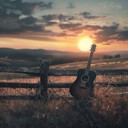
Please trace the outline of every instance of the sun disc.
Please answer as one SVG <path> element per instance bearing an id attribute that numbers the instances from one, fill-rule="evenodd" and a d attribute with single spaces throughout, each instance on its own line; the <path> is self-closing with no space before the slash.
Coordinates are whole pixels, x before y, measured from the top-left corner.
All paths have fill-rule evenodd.
<path id="1" fill-rule="evenodd" d="M 84 51 L 89 51 L 91 47 L 92 43 L 93 45 L 93 40 L 90 38 L 88 37 L 86 37 L 82 39 L 78 42 L 78 47 L 80 50 L 86 52 Z"/>

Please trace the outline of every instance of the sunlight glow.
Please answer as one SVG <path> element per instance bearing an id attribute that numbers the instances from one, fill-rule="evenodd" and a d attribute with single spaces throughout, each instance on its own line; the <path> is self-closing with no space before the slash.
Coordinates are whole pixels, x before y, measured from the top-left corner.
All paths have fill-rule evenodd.
<path id="1" fill-rule="evenodd" d="M 86 52 L 84 51 L 89 51 L 91 47 L 92 43 L 93 45 L 93 40 L 89 37 L 84 37 L 86 38 L 82 38 L 78 43 L 78 47 L 80 50 Z"/>

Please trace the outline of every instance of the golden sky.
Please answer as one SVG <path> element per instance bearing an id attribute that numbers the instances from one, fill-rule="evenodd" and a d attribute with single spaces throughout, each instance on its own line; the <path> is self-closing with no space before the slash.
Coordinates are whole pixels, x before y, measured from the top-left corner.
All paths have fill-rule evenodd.
<path id="1" fill-rule="evenodd" d="M 113 0 L 109 1 L 101 0 L 65 0 L 67 1 L 59 0 L 31 0 L 31 2 L 28 0 L 16 0 L 14 1 L 9 0 L 0 3 L 2 8 L 1 7 L 0 20 L 0 47 L 14 48 L 19 49 L 27 48 L 32 49 L 41 49 L 56 50 L 69 51 L 80 52 L 80 49 L 78 47 L 78 43 L 83 39 L 87 38 L 91 38 L 93 43 L 97 44 L 97 52 L 112 51 L 123 51 L 128 49 L 128 25 L 127 23 L 128 19 L 127 15 L 128 11 L 127 4 L 128 6 L 128 0 Z M 88 47 L 86 46 L 91 44 L 89 44 L 88 40 L 85 40 L 85 44 L 83 44 L 83 47 Z M 23 8 L 19 8 L 19 4 Z M 10 4 L 10 6 L 7 5 Z"/>

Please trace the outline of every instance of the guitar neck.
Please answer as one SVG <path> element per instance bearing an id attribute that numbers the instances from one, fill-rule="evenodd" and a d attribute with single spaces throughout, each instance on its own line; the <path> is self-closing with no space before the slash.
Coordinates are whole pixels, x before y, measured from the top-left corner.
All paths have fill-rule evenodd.
<path id="1" fill-rule="evenodd" d="M 85 74 L 88 75 L 90 68 L 93 56 L 93 52 L 91 52 L 90 55 L 90 57 L 89 57 L 87 65 L 85 70 Z"/>

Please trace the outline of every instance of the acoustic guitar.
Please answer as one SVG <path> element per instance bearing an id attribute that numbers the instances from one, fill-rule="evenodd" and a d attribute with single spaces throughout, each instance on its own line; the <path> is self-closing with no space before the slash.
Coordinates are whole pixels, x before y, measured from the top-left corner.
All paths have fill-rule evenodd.
<path id="1" fill-rule="evenodd" d="M 83 97 L 83 99 L 88 97 L 91 96 L 93 87 L 94 85 L 93 86 L 93 81 L 94 81 L 96 77 L 96 73 L 94 71 L 90 71 L 90 68 L 94 52 L 96 48 L 96 45 L 94 44 L 92 44 L 90 51 L 91 51 L 90 54 L 90 56 L 88 60 L 87 65 L 85 69 L 79 69 L 77 73 L 77 77 L 76 79 L 71 86 L 69 92 L 70 90 L 71 95 L 76 98 L 78 99 L 82 99 Z"/>

